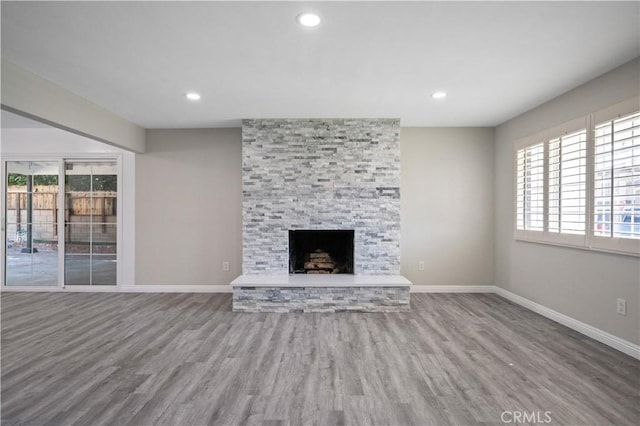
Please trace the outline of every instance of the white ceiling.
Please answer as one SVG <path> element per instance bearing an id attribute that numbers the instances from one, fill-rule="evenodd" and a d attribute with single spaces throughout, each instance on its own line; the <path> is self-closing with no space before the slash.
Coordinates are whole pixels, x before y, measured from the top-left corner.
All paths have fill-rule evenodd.
<path id="1" fill-rule="evenodd" d="M 238 127 L 242 118 L 400 117 L 402 126 L 495 126 L 640 55 L 640 2 L 182 2 L 1 2 L 1 56 L 145 128 Z M 303 29 L 295 21 L 296 14 L 309 10 L 318 12 L 324 18 L 319 28 Z M 202 93 L 201 101 L 187 102 L 183 95 L 190 89 Z M 435 90 L 447 90 L 449 98 L 438 102 L 429 96 Z"/>

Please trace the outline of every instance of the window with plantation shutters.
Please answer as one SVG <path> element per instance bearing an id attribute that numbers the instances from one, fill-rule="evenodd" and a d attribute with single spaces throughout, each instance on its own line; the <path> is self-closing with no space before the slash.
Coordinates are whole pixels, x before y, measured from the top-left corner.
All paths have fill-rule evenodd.
<path id="1" fill-rule="evenodd" d="M 544 145 L 541 143 L 521 149 L 517 153 L 517 206 L 516 210 L 517 218 L 517 229 L 524 230 L 542 231 L 544 219 Z"/>
<path id="2" fill-rule="evenodd" d="M 576 132 L 550 140 L 548 144 L 549 157 L 548 162 L 548 231 L 554 233 L 562 233 L 584 235 L 586 227 L 585 219 L 586 215 L 586 181 L 587 153 L 586 149 L 587 139 L 586 128 Z"/>
<path id="3" fill-rule="evenodd" d="M 515 159 L 515 170 L 514 237 L 519 240 L 550 244 L 636 256 L 640 255 L 640 98 L 636 97 L 523 139 L 516 143 Z"/>
<path id="4" fill-rule="evenodd" d="M 598 124 L 594 128 L 594 201 L 593 210 L 594 235 L 599 236 L 618 238 L 640 239 L 640 113 L 636 113 Z"/>

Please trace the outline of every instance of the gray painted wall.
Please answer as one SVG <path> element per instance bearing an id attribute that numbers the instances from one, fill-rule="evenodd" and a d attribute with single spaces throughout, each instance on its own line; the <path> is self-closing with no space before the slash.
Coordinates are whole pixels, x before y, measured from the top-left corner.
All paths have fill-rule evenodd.
<path id="1" fill-rule="evenodd" d="M 417 285 L 493 285 L 493 128 L 401 128 L 401 184 L 402 274 Z M 425 262 L 425 271 L 419 271 L 417 263 L 421 260 Z"/>
<path id="2" fill-rule="evenodd" d="M 147 149 L 145 155 L 136 155 L 136 284 L 165 285 L 227 285 L 241 273 L 241 129 L 148 130 Z M 230 261 L 230 271 L 224 272 L 221 265 L 225 261 Z"/>
<path id="3" fill-rule="evenodd" d="M 640 260 L 636 257 L 617 255 L 517 241 L 513 237 L 513 144 L 518 139 L 579 117 L 638 95 L 640 91 L 639 72 L 639 60 L 634 60 L 551 101 L 496 127 L 495 147 L 495 284 L 507 290 L 636 344 L 640 344 Z M 618 297 L 627 299 L 627 316 L 616 315 L 616 301 Z"/>
<path id="4" fill-rule="evenodd" d="M 191 285 L 206 284 L 225 285 L 242 273 L 242 199 L 241 188 L 242 142 L 240 129 L 205 129 L 199 130 L 150 130 L 146 154 L 136 156 L 136 284 Z M 485 128 L 401 128 L 401 273 L 418 285 L 484 285 L 493 283 L 493 187 L 493 130 Z M 209 209 L 206 213 L 184 208 L 190 205 L 198 205 Z M 231 272 L 223 272 L 220 263 L 225 260 L 230 260 Z M 425 272 L 417 272 L 417 260 L 425 260 Z M 467 214 L 468 200 L 472 202 L 476 211 L 471 215 Z"/>

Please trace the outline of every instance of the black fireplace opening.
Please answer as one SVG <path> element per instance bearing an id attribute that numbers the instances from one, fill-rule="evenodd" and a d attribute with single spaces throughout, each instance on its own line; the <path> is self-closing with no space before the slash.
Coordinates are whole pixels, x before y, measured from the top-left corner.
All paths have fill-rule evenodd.
<path id="1" fill-rule="evenodd" d="M 289 274 L 354 274 L 354 230 L 289 230 Z"/>

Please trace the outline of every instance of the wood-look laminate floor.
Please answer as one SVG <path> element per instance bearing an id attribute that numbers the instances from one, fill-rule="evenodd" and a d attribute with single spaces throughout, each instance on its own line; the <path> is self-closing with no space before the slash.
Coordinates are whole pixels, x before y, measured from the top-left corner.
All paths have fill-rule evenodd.
<path id="1" fill-rule="evenodd" d="M 315 425 L 444 425 L 503 424 L 534 415 L 539 423 L 599 425 L 640 423 L 640 362 L 492 294 L 412 294 L 411 313 L 267 314 L 232 313 L 230 294 L 3 293 L 1 297 L 1 424 L 96 425 L 202 425 Z"/>

